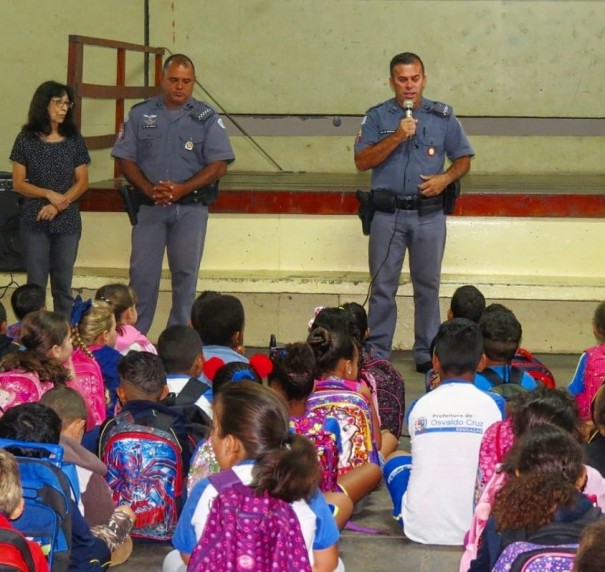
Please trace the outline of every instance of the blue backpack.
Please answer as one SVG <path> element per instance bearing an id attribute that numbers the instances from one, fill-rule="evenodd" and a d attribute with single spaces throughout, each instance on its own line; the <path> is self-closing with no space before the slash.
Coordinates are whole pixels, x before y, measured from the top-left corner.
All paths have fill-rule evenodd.
<path id="1" fill-rule="evenodd" d="M 106 480 L 112 491 L 114 505 L 126 504 L 135 512 L 136 518 L 131 534 L 133 538 L 160 541 L 170 540 L 174 532 L 182 502 L 183 480 L 183 465 L 179 442 L 171 428 L 174 418 L 161 413 L 154 417 L 155 427 L 137 424 L 130 412 L 123 412 L 115 417 L 115 423 L 102 438 L 101 448 L 103 452 L 103 460 L 107 467 Z"/>
<path id="2" fill-rule="evenodd" d="M 7 439 L 0 439 L 0 447 L 6 449 L 34 450 L 50 456 L 36 458 L 16 455 L 19 467 L 25 505 L 23 513 L 19 519 L 13 521 L 13 526 L 25 536 L 37 542 L 48 559 L 50 569 L 54 572 L 68 570 L 70 560 L 72 529 L 72 515 L 70 511 L 71 486 L 68 478 L 63 471 L 63 449 L 60 445 L 24 442 Z"/>

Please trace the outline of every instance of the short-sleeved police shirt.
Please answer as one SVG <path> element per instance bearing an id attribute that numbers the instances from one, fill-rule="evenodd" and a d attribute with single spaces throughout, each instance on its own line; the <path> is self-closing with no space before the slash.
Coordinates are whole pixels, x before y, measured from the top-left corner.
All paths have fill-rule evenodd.
<path id="1" fill-rule="evenodd" d="M 150 182 L 155 185 L 161 180 L 186 181 L 212 162 L 223 161 L 230 163 L 234 160 L 234 155 L 223 121 L 215 111 L 204 103 L 191 98 L 182 108 L 174 110 L 165 108 L 162 96 L 157 96 L 134 106 L 131 110 L 119 134 L 112 151 L 112 156 L 135 162 Z"/>
<path id="2" fill-rule="evenodd" d="M 388 189 L 398 196 L 419 194 L 418 186 L 423 182 L 419 175 L 431 175 L 443 173 L 446 156 L 452 162 L 461 157 L 474 155 L 474 151 L 460 123 L 452 111 L 449 115 L 433 111 L 439 109 L 451 110 L 442 104 L 423 98 L 418 109 L 413 111 L 413 117 L 418 120 L 415 136 L 403 142 L 379 165 L 372 169 L 372 189 Z M 373 145 L 395 132 L 404 114 L 404 110 L 393 98 L 368 110 L 362 122 L 360 131 L 355 143 L 355 153 Z"/>

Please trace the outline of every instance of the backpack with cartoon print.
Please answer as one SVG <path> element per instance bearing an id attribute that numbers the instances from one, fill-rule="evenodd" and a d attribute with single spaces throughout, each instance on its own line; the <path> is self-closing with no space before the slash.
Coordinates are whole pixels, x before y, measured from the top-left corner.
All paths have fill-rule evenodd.
<path id="1" fill-rule="evenodd" d="M 333 378 L 317 381 L 315 391 L 308 397 L 307 408 L 312 411 L 321 411 L 325 416 L 335 418 L 340 426 L 341 440 L 341 452 L 339 456 L 338 472 L 339 476 L 348 473 L 351 469 L 371 462 L 378 465 L 378 454 L 372 438 L 372 424 L 370 407 L 364 396 L 350 389 L 351 383 Z"/>
<path id="2" fill-rule="evenodd" d="M 317 454 L 318 460 L 322 473 L 320 488 L 321 492 L 334 492 L 339 490 L 337 482 L 338 475 L 339 453 L 335 434 L 325 429 L 326 417 L 324 413 L 316 409 L 317 410 L 309 411 L 303 416 L 290 420 L 290 424 L 292 428 L 296 433 L 305 437 L 310 440 L 313 444 Z"/>

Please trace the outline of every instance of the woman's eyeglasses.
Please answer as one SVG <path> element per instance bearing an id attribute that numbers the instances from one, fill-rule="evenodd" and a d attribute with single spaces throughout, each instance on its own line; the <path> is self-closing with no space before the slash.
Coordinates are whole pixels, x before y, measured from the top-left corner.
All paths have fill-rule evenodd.
<path id="1" fill-rule="evenodd" d="M 68 109 L 69 109 L 73 108 L 74 104 L 72 101 L 67 100 L 63 100 L 59 98 L 53 98 L 49 100 L 54 104 L 54 106 L 58 108 L 62 108 L 64 107 Z"/>

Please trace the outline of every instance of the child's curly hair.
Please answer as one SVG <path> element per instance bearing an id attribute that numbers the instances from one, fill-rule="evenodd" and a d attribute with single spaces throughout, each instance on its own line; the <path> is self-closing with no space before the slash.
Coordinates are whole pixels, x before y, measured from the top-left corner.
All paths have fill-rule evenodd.
<path id="1" fill-rule="evenodd" d="M 508 455 L 504 467 L 511 478 L 496 495 L 492 513 L 499 531 L 521 529 L 536 530 L 552 522 L 555 512 L 570 503 L 577 489 L 578 482 L 584 473 L 583 454 L 581 447 L 571 434 L 551 424 L 544 424 L 535 426 L 519 439 Z"/>

